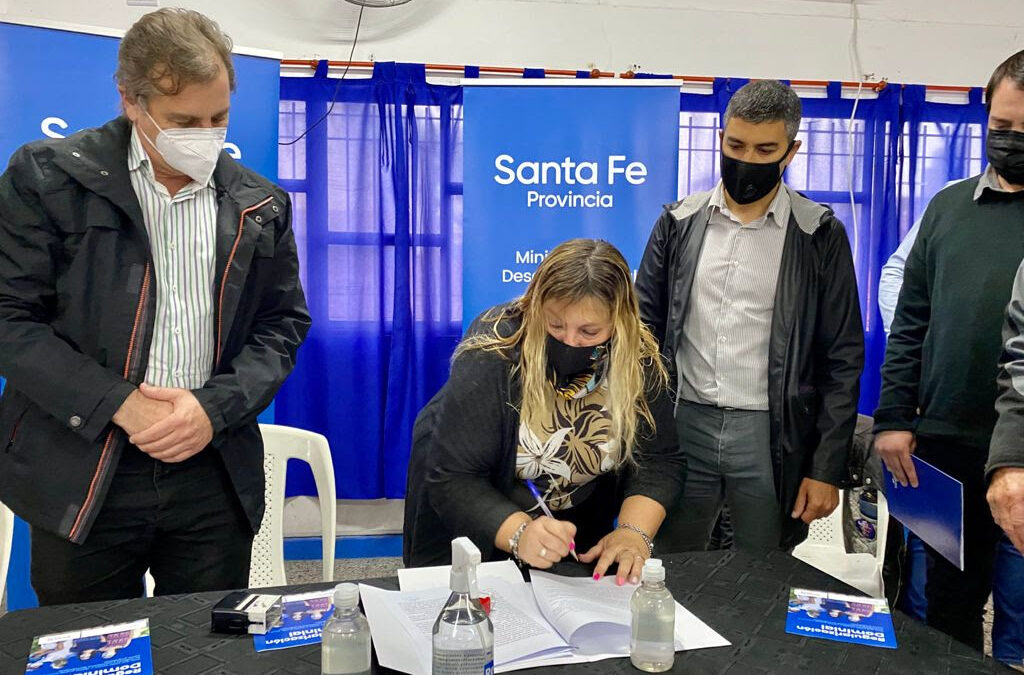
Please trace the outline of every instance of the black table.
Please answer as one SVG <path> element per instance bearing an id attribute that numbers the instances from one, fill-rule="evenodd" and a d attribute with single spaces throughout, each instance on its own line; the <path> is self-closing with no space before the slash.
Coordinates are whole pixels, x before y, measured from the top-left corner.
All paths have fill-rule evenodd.
<path id="1" fill-rule="evenodd" d="M 890 650 L 806 638 L 784 633 L 790 587 L 843 591 L 850 590 L 841 583 L 784 553 L 771 553 L 760 559 L 734 552 L 710 552 L 666 556 L 667 582 L 676 599 L 731 642 L 733 646 L 677 653 L 674 673 L 747 675 L 809 673 L 856 673 L 860 675 L 879 673 L 962 675 L 977 673 L 1007 673 L 1013 671 L 901 613 L 892 613 L 900 649 Z M 149 617 L 155 671 L 161 675 L 204 675 L 319 674 L 319 645 L 255 654 L 251 637 L 226 637 L 209 634 L 210 609 L 225 593 L 207 593 L 44 608 L 14 612 L 0 618 L 0 675 L 22 675 L 33 636 Z M 538 675 L 638 673 L 625 658 L 594 663 L 542 668 L 529 671 Z M 397 578 L 370 581 L 383 588 L 397 589 Z M 289 588 L 290 592 L 326 588 L 329 583 Z M 374 672 L 390 672 L 375 665 Z"/>

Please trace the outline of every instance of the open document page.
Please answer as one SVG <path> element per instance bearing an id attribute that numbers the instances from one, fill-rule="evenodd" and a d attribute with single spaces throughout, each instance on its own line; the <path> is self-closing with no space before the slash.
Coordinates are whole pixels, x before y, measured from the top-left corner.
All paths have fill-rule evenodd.
<path id="1" fill-rule="evenodd" d="M 430 675 L 431 667 L 431 642 L 433 625 L 450 594 L 447 588 L 399 592 L 381 590 L 362 583 L 360 590 L 380 664 L 407 673 Z M 570 649 L 566 641 L 553 630 L 541 614 L 529 591 L 528 585 L 521 582 L 517 587 L 499 579 L 488 579 L 487 590 L 491 597 L 491 618 L 495 635 L 494 651 L 495 671 L 502 672 L 517 669 L 516 663 L 521 659 L 568 654 Z"/>
<path id="2" fill-rule="evenodd" d="M 637 586 L 630 584 L 617 587 L 614 576 L 607 576 L 596 582 L 587 577 L 565 577 L 532 570 L 531 578 L 534 594 L 541 611 L 549 622 L 579 655 L 628 656 L 631 622 L 630 599 Z M 676 651 L 729 645 L 729 642 L 676 602 Z"/>

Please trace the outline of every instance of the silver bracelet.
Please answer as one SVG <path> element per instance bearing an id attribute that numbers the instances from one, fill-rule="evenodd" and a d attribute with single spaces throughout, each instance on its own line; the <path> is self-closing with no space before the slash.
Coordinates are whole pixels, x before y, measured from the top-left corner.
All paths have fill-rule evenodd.
<path id="1" fill-rule="evenodd" d="M 530 521 L 527 521 L 522 523 L 508 540 L 509 548 L 514 560 L 518 563 L 523 563 L 519 555 L 519 544 L 521 536 L 528 526 Z"/>
<path id="2" fill-rule="evenodd" d="M 648 548 L 649 556 L 653 556 L 654 550 L 654 543 L 644 530 L 632 524 L 620 522 L 618 525 L 618 529 L 628 529 L 640 535 Z"/>

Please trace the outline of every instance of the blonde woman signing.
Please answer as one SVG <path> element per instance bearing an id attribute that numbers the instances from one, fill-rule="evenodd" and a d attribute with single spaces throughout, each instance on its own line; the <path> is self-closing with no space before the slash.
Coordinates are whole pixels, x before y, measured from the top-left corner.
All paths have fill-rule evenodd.
<path id="1" fill-rule="evenodd" d="M 640 320 L 629 267 L 620 252 L 607 242 L 577 238 L 557 246 L 539 266 L 522 298 L 493 308 L 476 320 L 455 352 L 449 381 L 416 418 L 408 478 L 404 540 L 405 565 L 416 566 L 447 563 L 452 537 L 469 535 L 487 560 L 509 557 L 534 568 L 547 569 L 572 554 L 595 566 L 595 580 L 615 565 L 618 584 L 636 581 L 667 510 L 675 506 L 685 480 L 686 462 L 678 447 L 666 375 L 654 338 Z M 554 517 L 544 516 L 526 482 L 535 484 Z"/>

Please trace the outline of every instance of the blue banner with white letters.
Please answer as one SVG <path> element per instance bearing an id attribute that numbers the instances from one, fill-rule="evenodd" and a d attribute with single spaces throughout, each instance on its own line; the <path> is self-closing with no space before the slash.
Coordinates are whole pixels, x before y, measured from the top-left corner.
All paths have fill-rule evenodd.
<path id="1" fill-rule="evenodd" d="M 61 138 L 83 129 L 101 125 L 121 114 L 115 76 L 119 38 L 88 33 L 0 22 L 0 172 L 4 169 L 15 150 L 27 142 L 45 138 Z M 276 181 L 280 74 L 280 61 L 274 58 L 234 55 L 237 89 L 233 96 L 226 150 L 241 163 Z M 37 603 L 28 582 L 28 529 L 23 522 L 17 520 L 7 595 L 7 607 L 12 610 L 33 606 Z M 261 415 L 261 421 L 273 421 L 272 409 Z M 0 390 L 4 382 L 0 372 Z"/>
<path id="2" fill-rule="evenodd" d="M 467 85 L 464 95 L 464 194 L 463 315 L 466 326 L 483 310 L 522 294 L 536 267 L 550 249 L 566 240 L 579 237 L 606 239 L 617 247 L 635 271 L 662 205 L 676 199 L 678 179 L 680 89 L 670 86 L 623 86 L 587 84 L 546 85 Z"/>

